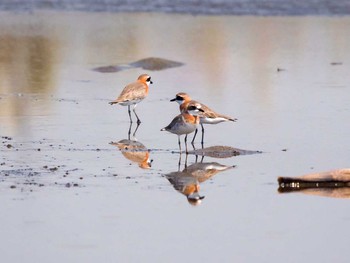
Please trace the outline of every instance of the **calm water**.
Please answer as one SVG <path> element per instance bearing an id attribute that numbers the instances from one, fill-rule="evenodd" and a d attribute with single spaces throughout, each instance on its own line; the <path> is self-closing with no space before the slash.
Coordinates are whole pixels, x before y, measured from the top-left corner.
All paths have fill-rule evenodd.
<path id="1" fill-rule="evenodd" d="M 347 262 L 350 255 L 348 248 L 350 215 L 348 200 L 298 194 L 278 194 L 277 176 L 292 176 L 349 167 L 350 139 L 349 135 L 350 93 L 350 18 L 300 17 L 265 17 L 203 16 L 152 14 L 101 14 L 40 12 L 32 14 L 0 14 L 0 107 L 1 165 L 0 182 L 3 213 L 0 217 L 0 250 L 4 262 L 177 262 L 184 259 L 194 262 L 308 262 Z M 171 184 L 169 175 L 178 172 L 177 136 L 159 131 L 178 113 L 178 105 L 168 101 L 180 90 L 220 112 L 238 118 L 238 123 L 223 123 L 216 126 L 206 126 L 205 146 L 223 145 L 248 150 L 258 150 L 264 153 L 220 159 L 205 157 L 203 162 L 235 167 L 204 178 L 187 178 L 183 184 L 200 186 L 199 193 L 205 197 L 199 206 L 190 205 L 184 194 Z M 151 151 L 152 169 L 142 170 L 136 162 L 130 161 L 110 142 L 128 139 L 129 121 L 126 107 L 108 105 L 108 101 L 115 98 L 124 86 L 143 72 L 149 73 L 154 81 L 148 98 L 137 107 L 142 122 L 136 134 L 137 141 Z M 158 71 L 134 68 L 115 73 L 102 73 L 91 70 L 96 67 L 128 63 L 148 57 L 157 57 L 183 62 L 184 66 Z M 189 155 L 187 161 L 188 167 L 196 161 L 195 156 Z M 182 154 L 180 173 L 184 170 L 185 158 Z"/>

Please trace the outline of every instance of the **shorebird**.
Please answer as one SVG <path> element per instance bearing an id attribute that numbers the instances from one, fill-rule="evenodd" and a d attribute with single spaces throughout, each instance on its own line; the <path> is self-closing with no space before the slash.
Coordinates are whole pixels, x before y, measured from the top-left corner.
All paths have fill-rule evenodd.
<path id="1" fill-rule="evenodd" d="M 132 121 L 130 107 L 131 105 L 135 105 L 133 107 L 133 111 L 137 119 L 137 123 L 140 124 L 141 122 L 137 114 L 136 113 L 135 109 L 138 103 L 144 99 L 148 94 L 149 88 L 149 84 L 152 84 L 151 77 L 147 74 L 143 74 L 138 77 L 137 81 L 129 84 L 125 87 L 121 93 L 118 98 L 113 101 L 109 102 L 110 105 L 117 104 L 119 104 L 123 106 L 128 106 L 128 110 L 130 121 L 131 123 Z"/>
<path id="2" fill-rule="evenodd" d="M 167 131 L 172 133 L 178 135 L 178 141 L 180 152 L 181 154 L 181 147 L 180 136 L 185 134 L 185 140 L 184 138 L 186 149 L 186 153 L 188 152 L 187 147 L 187 135 L 190 133 L 194 132 L 196 130 L 199 123 L 199 118 L 198 114 L 204 111 L 200 108 L 200 104 L 194 104 L 190 106 L 187 109 L 179 115 L 174 118 L 170 124 L 162 129 L 160 130 L 163 131 Z"/>
<path id="3" fill-rule="evenodd" d="M 181 92 L 177 94 L 175 98 L 170 100 L 171 101 L 175 101 L 179 103 L 180 107 L 180 112 L 185 112 L 187 108 L 193 105 L 199 105 L 199 107 L 202 111 L 199 116 L 200 116 L 200 124 L 202 128 L 202 138 L 201 143 L 203 146 L 204 142 L 204 129 L 203 124 L 217 124 L 223 122 L 230 121 L 234 122 L 238 120 L 235 118 L 217 113 L 205 105 L 199 102 L 192 100 L 190 96 L 185 93 Z M 195 133 L 191 143 L 193 144 L 198 131 L 196 128 Z"/>

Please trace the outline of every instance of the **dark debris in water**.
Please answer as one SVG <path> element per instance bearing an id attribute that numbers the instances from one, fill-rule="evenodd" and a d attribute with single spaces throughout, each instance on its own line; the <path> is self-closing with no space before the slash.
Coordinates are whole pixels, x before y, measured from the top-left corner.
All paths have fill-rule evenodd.
<path id="1" fill-rule="evenodd" d="M 137 68 L 141 68 L 145 70 L 156 71 L 158 71 L 181 66 L 184 65 L 183 63 L 166 59 L 153 57 L 143 59 L 127 64 L 115 65 L 111 65 L 94 68 L 93 70 L 98 72 L 105 73 L 112 73 L 121 71 L 126 69 Z"/>
<path id="2" fill-rule="evenodd" d="M 7 182 L 11 181 L 10 189 L 18 188 L 22 191 L 28 191 L 33 192 L 34 187 L 46 187 L 55 186 L 68 187 L 67 185 L 74 187 L 82 187 L 82 185 L 75 182 L 64 183 L 65 178 L 69 171 L 77 171 L 78 169 L 67 170 L 65 174 L 55 173 L 55 177 L 46 177 L 50 174 L 54 175 L 53 171 L 54 172 L 59 171 L 60 165 L 51 167 L 44 165 L 42 169 L 28 168 L 22 168 L 7 170 L 0 170 L 0 181 L 3 182 L 7 181 Z M 75 179 L 82 180 L 84 178 L 80 176 L 80 177 Z M 42 180 L 48 180 L 49 181 L 43 184 Z M 58 183 L 57 180 L 62 180 L 63 178 L 63 182 Z"/>
<path id="3" fill-rule="evenodd" d="M 157 71 L 166 69 L 171 68 L 178 67 L 184 65 L 183 63 L 169 60 L 160 58 L 150 57 L 151 58 L 142 59 L 135 62 L 128 64 L 134 67 L 138 67 L 147 70 L 152 70 Z"/>
<path id="4" fill-rule="evenodd" d="M 95 68 L 92 70 L 102 73 L 113 73 L 121 71 L 125 69 L 129 68 L 131 67 L 125 66 L 111 65 L 109 66 L 104 66 Z"/>
<path id="5" fill-rule="evenodd" d="M 246 150 L 235 148 L 228 146 L 212 146 L 210 147 L 203 148 L 201 149 L 197 149 L 189 152 L 189 154 L 212 157 L 215 158 L 228 158 L 239 155 L 246 155 L 262 153 L 261 151 L 256 151 Z"/>

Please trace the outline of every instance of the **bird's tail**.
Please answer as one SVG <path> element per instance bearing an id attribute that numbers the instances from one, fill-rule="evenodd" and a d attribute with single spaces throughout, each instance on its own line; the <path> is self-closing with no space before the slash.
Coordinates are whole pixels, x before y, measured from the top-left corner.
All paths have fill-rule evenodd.
<path id="1" fill-rule="evenodd" d="M 239 119 L 236 118 L 229 118 L 229 121 L 235 122 Z"/>
<path id="2" fill-rule="evenodd" d="M 119 103 L 116 101 L 112 101 L 108 103 L 111 105 L 113 105 Z"/>

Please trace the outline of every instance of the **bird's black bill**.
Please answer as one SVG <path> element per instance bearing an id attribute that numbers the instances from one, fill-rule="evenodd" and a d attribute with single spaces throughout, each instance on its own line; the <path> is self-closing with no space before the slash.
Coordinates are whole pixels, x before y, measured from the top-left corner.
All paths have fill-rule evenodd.
<path id="1" fill-rule="evenodd" d="M 183 97 L 177 96 L 173 99 L 169 101 L 182 101 L 185 99 Z"/>

